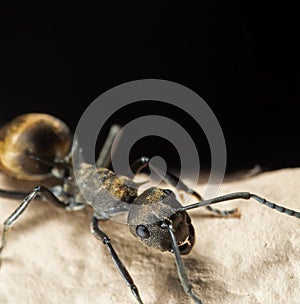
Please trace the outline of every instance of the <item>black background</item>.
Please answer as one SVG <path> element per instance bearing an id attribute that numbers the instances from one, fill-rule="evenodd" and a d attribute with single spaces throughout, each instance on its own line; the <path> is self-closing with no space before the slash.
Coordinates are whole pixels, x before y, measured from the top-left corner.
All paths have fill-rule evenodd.
<path id="1" fill-rule="evenodd" d="M 1 100 L 0 123 L 4 122 L 22 113 L 31 112 L 46 112 L 61 118 L 74 130 L 82 113 L 93 100 L 108 89 L 128 81 L 149 78 L 164 79 L 177 82 L 193 90 L 205 100 L 218 118 L 225 136 L 228 153 L 228 171 L 250 168 L 259 163 L 264 169 L 275 169 L 283 167 L 300 165 L 299 125 L 300 113 L 299 99 L 300 95 L 299 54 L 299 10 L 291 4 L 277 4 L 264 2 L 259 4 L 233 1 L 201 1 L 200 5 L 146 2 L 142 4 L 117 4 L 113 7 L 101 5 L 96 7 L 73 4 L 67 7 L 13 7 L 1 10 L 1 71 Z M 191 135 L 198 146 L 202 164 L 209 166 L 210 161 L 209 150 L 205 137 L 194 122 L 179 110 L 173 111 L 157 103 L 148 102 L 124 109 L 115 114 L 106 126 L 113 122 L 124 124 L 141 115 L 154 114 L 168 115 L 179 122 Z M 146 138 L 135 145 L 131 157 L 160 154 L 169 160 L 169 166 L 178 166 L 178 156 L 171 145 L 156 138 Z"/>

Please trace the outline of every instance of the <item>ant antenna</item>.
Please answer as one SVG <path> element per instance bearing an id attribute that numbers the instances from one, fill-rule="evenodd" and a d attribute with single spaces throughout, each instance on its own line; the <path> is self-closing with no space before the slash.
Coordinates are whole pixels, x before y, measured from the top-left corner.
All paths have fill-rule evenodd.
<path id="1" fill-rule="evenodd" d="M 300 213 L 295 211 L 276 204 L 269 201 L 255 194 L 247 192 L 237 192 L 233 193 L 217 197 L 189 205 L 181 207 L 176 209 L 176 211 L 185 211 L 196 208 L 200 207 L 209 206 L 209 205 L 236 199 L 243 199 L 248 200 L 251 198 L 257 201 L 257 202 L 277 211 L 284 213 L 290 216 L 296 217 L 296 218 L 300 219 Z"/>

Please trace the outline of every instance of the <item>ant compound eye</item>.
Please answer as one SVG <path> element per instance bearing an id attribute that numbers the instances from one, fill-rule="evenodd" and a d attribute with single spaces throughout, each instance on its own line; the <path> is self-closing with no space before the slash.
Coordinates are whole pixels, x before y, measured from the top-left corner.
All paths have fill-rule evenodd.
<path id="1" fill-rule="evenodd" d="M 146 239 L 150 237 L 150 233 L 148 229 L 148 228 L 143 225 L 138 225 L 136 228 L 136 232 L 138 236 L 144 239 Z"/>
<path id="2" fill-rule="evenodd" d="M 173 192 L 171 190 L 167 189 L 163 189 L 163 192 L 167 195 L 169 195 Z"/>

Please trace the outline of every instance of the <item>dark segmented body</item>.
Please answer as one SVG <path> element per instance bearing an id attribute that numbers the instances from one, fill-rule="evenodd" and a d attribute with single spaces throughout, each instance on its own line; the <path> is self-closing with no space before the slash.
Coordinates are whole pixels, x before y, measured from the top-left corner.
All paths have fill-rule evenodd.
<path id="1" fill-rule="evenodd" d="M 84 198 L 87 204 L 92 206 L 95 212 L 100 217 L 108 217 L 113 214 L 129 209 L 129 206 L 137 196 L 137 189 L 129 186 L 126 182 L 130 183 L 131 181 L 125 177 L 119 177 L 113 172 L 105 168 L 99 168 L 95 172 L 95 167 L 86 163 L 82 163 L 77 174 L 78 179 L 76 181 L 79 188 L 84 190 Z M 80 191 L 77 195 L 81 196 Z M 81 198 L 77 198 L 77 200 Z"/>
<path id="2" fill-rule="evenodd" d="M 82 163 L 76 175 L 78 178 L 76 182 L 78 187 L 84 192 L 84 196 L 78 191 L 76 201 L 84 201 L 93 208 L 96 215 L 99 219 L 106 218 L 123 211 L 129 211 L 128 218 L 128 224 L 131 233 L 147 245 L 163 251 L 172 251 L 171 240 L 168 231 L 161 229 L 159 219 L 168 218 L 172 223 L 175 229 L 181 254 L 188 254 L 194 245 L 195 238 L 194 229 L 189 216 L 186 211 L 180 212 L 174 211 L 183 206 L 176 200 L 176 196 L 173 192 L 154 187 L 148 189 L 138 196 L 136 184 L 131 180 L 123 176 L 119 177 L 113 172 L 105 168 L 96 168 L 91 165 L 86 163 Z M 151 232 L 148 239 L 141 239 L 136 233 L 136 227 L 142 224 Z"/>

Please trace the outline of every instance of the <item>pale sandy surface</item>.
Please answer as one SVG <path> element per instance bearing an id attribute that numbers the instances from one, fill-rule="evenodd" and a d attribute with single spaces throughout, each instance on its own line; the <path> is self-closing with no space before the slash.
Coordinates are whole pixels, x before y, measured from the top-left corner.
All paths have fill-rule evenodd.
<path id="1" fill-rule="evenodd" d="M 254 202 L 235 201 L 225 204 L 226 208 L 239 206 L 242 214 L 242 219 L 223 219 L 204 216 L 205 212 L 190 211 L 197 235 L 197 242 L 192 253 L 184 258 L 187 272 L 194 286 L 195 293 L 200 296 L 204 304 L 216 304 L 220 303 L 241 304 L 275 303 L 300 304 L 300 220 L 276 212 Z M 90 209 L 72 213 L 56 209 L 47 203 L 35 202 L 16 224 L 9 235 L 8 245 L 3 254 L 3 262 L 0 271 L 0 303 L 135 303 L 131 294 L 117 273 L 104 247 L 89 232 Z M 142 245 L 131 236 L 126 226 L 112 221 L 103 222 L 103 228 L 110 236 L 120 256 L 128 268 L 140 290 L 144 303 L 193 303 L 185 296 L 178 279 L 172 254 L 157 252 Z M 245 190 L 254 192 L 292 209 L 300 210 L 300 169 L 288 169 L 263 174 L 246 180 L 230 182 L 223 185 L 220 193 Z M 1 199 L 0 208 L 0 222 L 3 222 L 19 203 L 15 201 Z"/>

